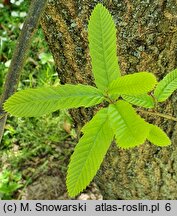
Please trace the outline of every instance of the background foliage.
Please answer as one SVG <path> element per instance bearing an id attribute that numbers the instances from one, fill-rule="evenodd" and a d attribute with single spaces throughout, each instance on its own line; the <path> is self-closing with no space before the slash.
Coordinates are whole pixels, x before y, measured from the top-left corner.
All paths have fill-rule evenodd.
<path id="1" fill-rule="evenodd" d="M 63 154 L 60 150 L 61 141 L 68 139 L 72 146 L 72 139 L 70 142 L 70 137 L 74 138 L 75 132 L 71 129 L 72 122 L 67 112 L 66 111 L 58 112 L 60 111 L 47 115 L 41 118 L 19 118 L 9 117 L 6 126 L 2 142 L 0 146 L 0 199 L 19 199 L 23 198 L 25 188 L 40 174 L 47 172 L 52 161 L 57 160 L 63 160 Z M 32 45 L 18 86 L 18 90 L 27 88 L 53 85 L 58 84 L 59 81 L 55 70 L 53 58 L 49 51 L 41 28 L 39 28 L 34 37 Z M 0 67 L 0 95 L 2 91 L 3 82 L 8 69 L 14 48 L 21 28 L 27 12 L 30 1 L 28 0 L 11 0 L 11 4 L 3 4 L 4 1 L 0 1 L 0 8 L 1 12 L 0 21 L 0 58 L 1 62 Z M 67 156 L 67 148 L 65 153 Z"/>

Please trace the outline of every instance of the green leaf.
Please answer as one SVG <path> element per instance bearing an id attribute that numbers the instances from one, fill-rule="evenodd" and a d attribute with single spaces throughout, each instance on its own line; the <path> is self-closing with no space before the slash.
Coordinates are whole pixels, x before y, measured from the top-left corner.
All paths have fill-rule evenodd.
<path id="1" fill-rule="evenodd" d="M 142 95 L 133 96 L 129 95 L 122 95 L 122 98 L 130 103 L 133 103 L 131 104 L 135 105 L 146 108 L 153 108 L 155 105 L 154 101 L 152 97 L 146 94 L 142 94 Z"/>
<path id="2" fill-rule="evenodd" d="M 120 76 L 120 71 L 118 63 L 117 53 L 116 46 L 116 30 L 115 25 L 110 13 L 109 12 L 102 4 L 97 4 L 92 13 L 90 19 L 88 27 L 88 34 L 89 46 L 91 58 L 92 68 L 95 80 L 96 85 L 99 89 L 103 90 L 107 89 L 107 88 L 111 82 L 119 76 Z"/>
<path id="3" fill-rule="evenodd" d="M 139 145 L 144 143 L 147 137 L 147 135 L 149 131 L 148 124 L 138 115 L 137 115 L 135 111 L 130 104 L 124 101 L 119 101 L 115 104 L 111 104 L 109 107 L 109 117 L 111 126 L 115 134 L 116 141 L 118 146 L 124 148 L 131 148 Z"/>
<path id="4" fill-rule="evenodd" d="M 82 106 L 87 107 L 92 106 L 101 102 L 104 100 L 102 93 L 97 89 L 91 86 L 81 85 L 75 85 L 67 84 L 56 87 L 52 87 L 33 89 L 29 89 L 20 91 L 16 93 L 7 100 L 4 105 L 4 109 L 8 112 L 15 116 L 22 117 L 39 116 L 55 111 L 59 109 L 63 109 L 76 108 Z"/>
<path id="5" fill-rule="evenodd" d="M 158 84 L 154 92 L 155 97 L 156 97 L 158 102 L 162 102 L 166 100 L 167 98 L 171 96 L 171 95 L 177 88 L 177 69 L 176 69 L 172 71 L 165 76 Z"/>
<path id="6" fill-rule="evenodd" d="M 150 129 L 149 133 L 147 137 L 148 140 L 155 145 L 160 146 L 167 146 L 171 144 L 171 141 L 165 132 L 160 128 L 154 125 L 150 124 L 149 125 Z"/>
<path id="7" fill-rule="evenodd" d="M 108 92 L 110 94 L 115 94 L 120 95 L 124 94 L 129 95 L 138 95 L 146 93 L 152 90 L 154 87 L 156 83 L 156 79 L 154 75 L 152 73 L 144 72 L 138 72 L 140 73 L 136 73 L 132 74 L 123 76 L 118 78 L 111 83 L 109 87 Z"/>
<path id="8" fill-rule="evenodd" d="M 97 114 L 93 117 L 91 121 L 84 126 L 82 130 L 84 134 L 76 146 L 69 165 L 67 176 L 67 186 L 68 192 L 71 197 L 76 195 L 84 189 L 90 182 L 96 174 L 97 170 L 98 170 L 109 147 L 113 138 L 113 133 L 110 127 L 108 117 L 108 109 L 104 108 L 97 112 Z"/>

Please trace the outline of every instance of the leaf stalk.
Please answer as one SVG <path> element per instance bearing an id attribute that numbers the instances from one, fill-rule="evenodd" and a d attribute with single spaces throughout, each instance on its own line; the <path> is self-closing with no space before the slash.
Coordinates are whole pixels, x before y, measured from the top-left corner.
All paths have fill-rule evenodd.
<path id="1" fill-rule="evenodd" d="M 161 113 L 154 111 L 156 112 L 143 110 L 137 109 L 136 108 L 137 111 L 143 114 L 151 115 L 156 116 L 157 116 L 168 119 L 169 120 L 176 121 L 177 123 L 177 118 L 173 117 L 173 116 Z"/>

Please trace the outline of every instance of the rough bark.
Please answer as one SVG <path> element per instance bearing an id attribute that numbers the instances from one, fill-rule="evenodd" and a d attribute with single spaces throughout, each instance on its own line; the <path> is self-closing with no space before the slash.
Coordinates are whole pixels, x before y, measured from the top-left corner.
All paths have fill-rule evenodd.
<path id="1" fill-rule="evenodd" d="M 7 74 L 3 88 L 3 90 L 2 94 L 0 98 L 0 142 L 1 142 L 7 117 L 7 113 L 3 110 L 3 103 L 16 91 L 19 80 L 22 70 L 23 66 L 24 66 L 27 54 L 31 44 L 32 38 L 38 26 L 41 17 L 47 2 L 47 0 L 37 1 L 39 0 L 33 0 L 29 8 L 29 12 L 26 18 L 20 35 L 17 42 L 12 58 Z M 5 5 L 5 0 L 4 3 Z M 8 2 L 7 0 L 6 3 Z"/>
<path id="2" fill-rule="evenodd" d="M 114 0 L 97 1 L 93 0 L 77 1 L 70 0 L 66 1 L 50 0 L 47 8 L 41 22 L 47 40 L 54 57 L 61 83 L 87 83 L 93 85 L 93 78 L 91 72 L 90 59 L 88 51 L 87 30 L 88 19 L 93 8 L 98 2 L 103 2 L 105 6 L 109 9 L 114 18 L 117 27 L 118 49 L 119 62 L 121 68 L 122 74 L 127 74 L 139 71 L 148 71 L 152 72 L 160 79 L 171 70 L 177 67 L 177 6 L 175 0 L 146 0 L 142 1 L 138 0 Z M 177 127 L 174 122 L 163 118 L 144 116 L 150 122 L 157 124 L 168 133 L 172 140 L 172 146 L 162 148 L 154 146 L 147 142 L 140 147 L 129 150 L 118 149 L 113 143 L 110 148 L 102 165 L 94 180 L 99 187 L 105 199 L 177 199 L 177 160 Z M 96 109 L 81 109 L 70 111 L 74 119 L 75 125 L 78 129 L 87 121 L 91 118 Z M 176 104 L 177 98 L 175 93 L 171 98 L 159 107 L 160 112 L 177 115 L 177 109 Z"/>

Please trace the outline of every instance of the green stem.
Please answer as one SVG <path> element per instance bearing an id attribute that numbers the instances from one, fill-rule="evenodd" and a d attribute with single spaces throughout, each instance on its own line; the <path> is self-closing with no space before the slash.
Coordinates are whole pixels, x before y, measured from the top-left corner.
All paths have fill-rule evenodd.
<path id="1" fill-rule="evenodd" d="M 113 100 L 107 93 L 104 95 L 106 101 L 110 103 L 111 104 L 113 104 L 117 101 Z"/>
<path id="2" fill-rule="evenodd" d="M 28 15 L 27 16 L 23 25 L 23 27 L 17 42 L 17 44 L 13 54 L 10 66 L 8 70 L 8 71 L 5 82 L 3 92 L 0 99 L 0 143 L 1 141 L 4 130 L 4 127 L 6 122 L 7 114 L 4 112 L 3 107 L 3 103 L 16 91 L 19 80 L 23 66 L 24 66 L 27 54 L 31 44 L 32 38 L 38 26 L 40 19 L 41 16 L 45 8 L 47 1 L 48 0 L 33 0 L 30 6 Z"/>
<path id="3" fill-rule="evenodd" d="M 177 123 L 177 118 L 174 117 L 166 114 L 164 114 L 157 112 L 148 111 L 137 109 L 137 111 L 142 113 L 145 114 L 157 116 L 168 119 L 169 120 L 176 121 Z"/>

